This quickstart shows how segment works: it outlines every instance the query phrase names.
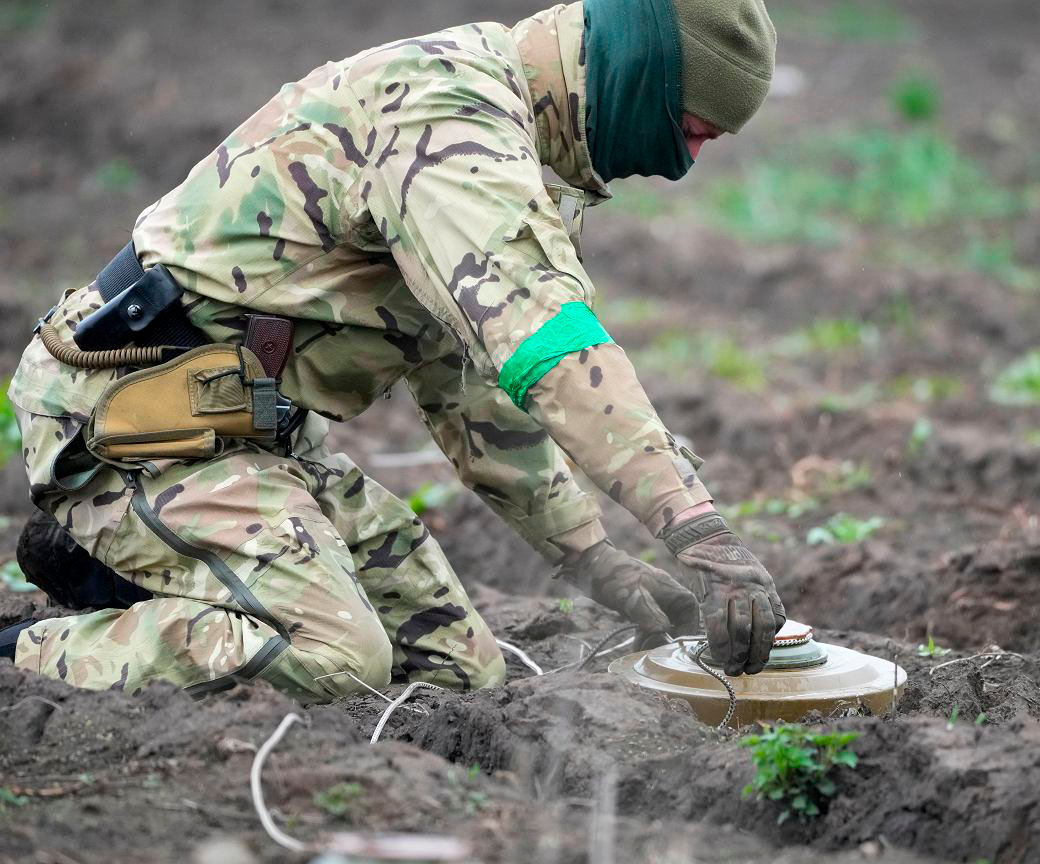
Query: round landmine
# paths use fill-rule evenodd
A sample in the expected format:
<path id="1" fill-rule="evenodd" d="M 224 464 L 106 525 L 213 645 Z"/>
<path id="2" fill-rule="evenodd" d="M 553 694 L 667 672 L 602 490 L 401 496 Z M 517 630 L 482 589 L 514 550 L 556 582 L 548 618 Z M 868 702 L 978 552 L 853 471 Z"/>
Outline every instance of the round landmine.
<path id="1" fill-rule="evenodd" d="M 790 620 L 778 634 L 765 671 L 753 676 L 726 677 L 736 693 L 737 705 L 730 725 L 736 727 L 756 722 L 796 721 L 812 710 L 818 710 L 826 717 L 841 709 L 866 707 L 875 715 L 888 710 L 907 680 L 905 671 L 893 663 L 839 646 L 819 643 L 812 638 L 813 628 Z M 698 718 L 709 724 L 719 724 L 729 708 L 729 696 L 722 684 L 702 669 L 692 657 L 701 643 L 681 640 L 651 650 L 622 657 L 610 665 L 609 669 L 636 684 L 689 702 Z M 708 665 L 718 669 L 718 664 L 705 652 L 701 659 Z"/>

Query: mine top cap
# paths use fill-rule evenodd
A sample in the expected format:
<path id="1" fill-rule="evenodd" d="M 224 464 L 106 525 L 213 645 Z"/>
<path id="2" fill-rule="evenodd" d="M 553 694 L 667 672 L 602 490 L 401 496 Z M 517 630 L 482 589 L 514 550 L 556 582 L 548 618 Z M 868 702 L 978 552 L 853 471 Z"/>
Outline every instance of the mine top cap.
<path id="1" fill-rule="evenodd" d="M 814 627 L 792 620 L 787 620 L 781 629 L 776 635 L 773 643 L 774 647 L 785 647 L 805 644 L 812 638 L 814 631 Z"/>

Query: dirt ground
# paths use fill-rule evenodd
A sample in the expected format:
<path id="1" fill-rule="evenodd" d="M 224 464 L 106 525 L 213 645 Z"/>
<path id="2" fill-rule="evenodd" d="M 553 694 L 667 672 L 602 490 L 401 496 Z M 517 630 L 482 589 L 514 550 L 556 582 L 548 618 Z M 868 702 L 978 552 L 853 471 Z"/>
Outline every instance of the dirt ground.
<path id="1" fill-rule="evenodd" d="M 924 70 L 942 83 L 941 129 L 1004 188 L 1040 188 L 1038 6 L 1023 0 L 905 0 L 887 7 L 913 25 L 907 38 L 841 38 L 805 23 L 829 21 L 830 0 L 775 1 L 785 79 L 803 83 L 773 97 L 747 132 L 708 147 L 681 192 L 655 184 L 622 184 L 618 200 L 588 214 L 583 245 L 609 331 L 632 355 L 664 420 L 707 460 L 702 477 L 775 577 L 791 617 L 817 626 L 822 639 L 898 660 L 910 677 L 893 716 L 808 717 L 806 721 L 860 732 L 858 769 L 841 769 L 831 807 L 812 823 L 776 825 L 776 806 L 741 797 L 754 769 L 735 734 L 706 728 L 681 707 L 642 693 L 597 667 L 536 677 L 512 660 L 506 687 L 468 695 L 422 692 L 413 700 L 423 711 L 398 711 L 375 748 L 367 742 L 385 703 L 373 695 L 307 711 L 271 756 L 264 773 L 267 802 L 290 835 L 314 840 L 333 830 L 422 831 L 469 838 L 473 859 L 485 862 L 774 862 L 943 861 L 1023 864 L 1040 860 L 1040 633 L 1033 617 L 1040 580 L 1040 407 L 999 405 L 988 397 L 994 374 L 1039 342 L 1038 296 L 942 256 L 910 263 L 879 252 L 880 234 L 865 223 L 841 244 L 763 243 L 724 232 L 696 215 L 702 190 L 816 131 L 889 122 L 886 93 L 900 71 Z M 126 240 L 134 218 L 278 87 L 321 63 L 382 41 L 471 20 L 513 21 L 538 7 L 518 0 L 363 4 L 259 0 L 247 6 L 191 1 L 143 6 L 121 0 L 90 8 L 9 0 L 0 13 L 0 362 L 12 371 L 33 322 L 67 286 L 89 278 Z M 0 784 L 23 803 L 0 802 L 0 862 L 301 861 L 266 838 L 250 802 L 249 773 L 255 750 L 294 706 L 265 687 L 240 688 L 198 704 L 169 686 L 153 685 L 138 697 L 78 691 L 31 678 L 0 661 Z M 492 628 L 550 670 L 577 659 L 581 639 L 596 642 L 622 622 L 579 597 L 570 609 L 545 564 L 464 492 L 425 515 Z M 654 334 L 724 332 L 747 352 L 778 344 L 815 320 L 870 321 L 880 342 L 831 352 L 768 352 L 766 385 L 748 389 L 694 361 L 669 364 Z M 404 391 L 337 432 L 339 444 L 386 485 L 401 494 L 452 478 L 446 463 L 397 468 L 387 454 L 411 453 L 428 442 Z M 0 553 L 9 555 L 30 505 L 17 458 L 0 470 Z M 1040 267 L 1040 218 L 1035 209 L 986 228 L 1010 239 L 1024 267 Z M 606 500 L 606 521 L 616 544 L 668 567 L 664 553 L 629 517 Z M 809 545 L 809 532 L 839 512 L 884 523 L 859 542 Z M 0 588 L 0 626 L 43 608 L 44 595 Z M 350 795 L 338 816 L 314 797 L 344 782 Z M 955 379 L 942 399 L 904 384 Z M 951 654 L 922 658 L 916 647 L 930 637 Z M 944 665 L 997 645 L 1004 656 Z"/>

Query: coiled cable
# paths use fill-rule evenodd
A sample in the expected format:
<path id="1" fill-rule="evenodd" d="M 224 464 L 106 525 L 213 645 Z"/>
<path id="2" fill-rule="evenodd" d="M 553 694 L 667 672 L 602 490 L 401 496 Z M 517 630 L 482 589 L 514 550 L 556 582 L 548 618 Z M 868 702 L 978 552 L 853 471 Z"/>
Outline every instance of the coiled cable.
<path id="1" fill-rule="evenodd" d="M 111 369 L 129 366 L 141 367 L 160 364 L 168 360 L 177 349 L 172 346 L 130 347 L 101 351 L 84 351 L 76 346 L 65 343 L 56 328 L 48 322 L 42 322 L 39 333 L 43 345 L 53 357 L 63 364 L 77 368 L 88 369 Z"/>

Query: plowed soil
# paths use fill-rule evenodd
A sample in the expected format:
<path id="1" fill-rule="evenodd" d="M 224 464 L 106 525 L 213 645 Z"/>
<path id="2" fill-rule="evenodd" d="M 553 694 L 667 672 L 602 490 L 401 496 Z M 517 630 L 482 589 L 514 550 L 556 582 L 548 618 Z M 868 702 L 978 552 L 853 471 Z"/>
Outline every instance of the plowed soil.
<path id="1" fill-rule="evenodd" d="M 804 243 L 758 245 L 673 214 L 656 216 L 632 194 L 588 214 L 583 245 L 611 334 L 631 353 L 664 420 L 707 460 L 703 476 L 722 506 L 748 502 L 733 519 L 775 577 L 791 617 L 815 625 L 822 639 L 897 660 L 909 673 L 907 688 L 890 716 L 806 717 L 808 723 L 858 732 L 859 767 L 839 769 L 836 795 L 818 820 L 777 824 L 777 807 L 741 796 L 754 769 L 736 734 L 706 728 L 682 706 L 643 693 L 606 672 L 605 662 L 537 677 L 512 660 L 506 687 L 473 694 L 420 692 L 392 717 L 376 747 L 367 742 L 386 703 L 374 695 L 304 711 L 265 687 L 241 688 L 197 703 L 169 686 L 152 685 L 139 696 L 79 691 L 31 677 L 0 660 L 0 862 L 311 861 L 277 847 L 264 833 L 251 803 L 248 774 L 257 748 L 290 710 L 304 716 L 270 756 L 263 775 L 267 802 L 285 832 L 315 844 L 333 831 L 420 831 L 466 838 L 474 860 L 489 862 L 774 862 L 943 861 L 1025 864 L 1040 860 L 1040 631 L 1035 618 L 1040 577 L 1040 408 L 1000 406 L 987 397 L 994 372 L 1037 344 L 1040 310 L 1036 297 L 948 261 L 912 267 L 862 253 L 863 240 L 826 248 Z M 515 20 L 538 6 L 511 0 L 444 0 L 438 4 L 298 2 L 135 4 L 121 0 L 93 9 L 12 2 L 0 16 L 0 358 L 11 371 L 34 321 L 66 287 L 90 277 L 124 242 L 135 217 L 279 86 L 322 62 L 379 42 L 473 19 Z M 781 32 L 780 62 L 799 69 L 807 84 L 799 94 L 771 99 L 760 118 L 735 140 L 707 146 L 684 192 L 697 206 L 697 188 L 816 128 L 881 116 L 893 70 L 925 67 L 944 84 L 943 130 L 1005 186 L 1035 182 L 1040 14 L 1033 3 L 905 0 L 890 7 L 914 23 L 914 40 L 831 40 L 796 26 Z M 547 670 L 565 666 L 623 622 L 581 598 L 565 605 L 547 567 L 468 492 L 423 515 L 499 636 L 521 647 Z M 726 332 L 748 349 L 773 344 L 817 318 L 884 322 L 893 308 L 904 312 L 872 349 L 768 357 L 768 384 L 751 393 L 689 361 L 661 364 L 656 332 Z M 339 444 L 399 494 L 453 476 L 445 463 L 406 467 L 392 457 L 427 444 L 406 392 L 396 394 L 337 433 Z M 17 457 L 0 471 L 1 551 L 11 553 L 29 502 Z M 606 521 L 616 544 L 667 567 L 666 554 L 625 514 L 605 500 Z M 809 545 L 808 532 L 839 512 L 884 523 L 860 542 Z M 45 596 L 0 588 L 0 626 L 44 609 Z M 956 392 L 924 403 L 894 382 L 930 377 L 956 378 Z M 1036 211 L 1007 228 L 1020 248 L 1040 250 Z M 832 3 L 776 3 L 789 12 L 823 17 Z M 868 386 L 883 395 L 829 408 L 823 395 L 855 396 Z M 320 795 L 338 784 L 345 797 L 339 809 Z M 918 656 L 929 636 L 949 654 Z M 764 501 L 806 502 L 815 508 L 765 507 Z M 642 187 L 666 199 L 672 192 L 651 182 Z"/>

